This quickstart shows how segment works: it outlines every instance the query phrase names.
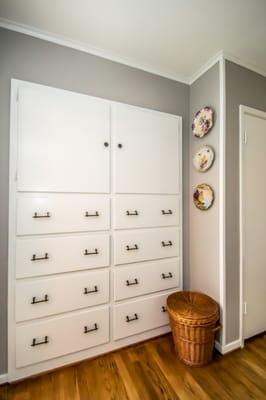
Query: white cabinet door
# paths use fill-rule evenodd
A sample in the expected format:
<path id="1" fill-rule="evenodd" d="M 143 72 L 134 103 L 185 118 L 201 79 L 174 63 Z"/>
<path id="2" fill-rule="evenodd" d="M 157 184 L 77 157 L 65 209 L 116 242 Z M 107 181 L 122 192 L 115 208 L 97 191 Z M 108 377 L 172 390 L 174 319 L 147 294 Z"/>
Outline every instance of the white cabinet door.
<path id="1" fill-rule="evenodd" d="M 17 173 L 18 177 L 17 188 L 21 191 L 45 191 L 68 192 L 109 192 L 109 155 L 110 151 L 109 142 L 110 131 L 109 126 L 109 119 L 110 107 L 107 101 L 98 99 L 84 95 L 38 85 L 22 85 L 19 89 L 18 120 L 18 168 Z"/>
<path id="2" fill-rule="evenodd" d="M 120 193 L 165 193 L 174 194 L 179 193 L 180 189 L 181 120 L 179 117 L 125 105 L 116 104 L 112 106 L 112 131 L 114 135 L 115 166 L 114 170 L 115 174 L 115 192 Z"/>

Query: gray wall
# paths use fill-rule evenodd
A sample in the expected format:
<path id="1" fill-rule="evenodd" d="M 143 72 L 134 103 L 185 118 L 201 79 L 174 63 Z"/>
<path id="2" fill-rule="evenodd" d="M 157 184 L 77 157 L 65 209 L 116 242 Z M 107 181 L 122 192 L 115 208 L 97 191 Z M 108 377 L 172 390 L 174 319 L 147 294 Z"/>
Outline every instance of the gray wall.
<path id="1" fill-rule="evenodd" d="M 188 127 L 189 89 L 187 85 L 116 63 L 94 56 L 0 28 L 0 152 L 0 374 L 5 372 L 7 368 L 7 267 L 8 261 L 7 257 L 8 241 L 8 169 L 9 147 L 9 116 L 10 82 L 11 78 L 21 79 L 105 98 L 183 116 L 183 133 L 184 209 L 184 237 L 188 239 L 188 171 L 189 167 L 188 158 Z M 188 249 L 187 240 L 184 240 L 184 252 L 185 266 L 188 262 Z"/>
<path id="2" fill-rule="evenodd" d="M 189 254 L 190 260 L 188 268 L 188 287 L 192 290 L 203 291 L 219 301 L 219 164 L 220 160 L 219 149 L 219 143 L 220 123 L 219 125 L 220 111 L 219 76 L 219 64 L 217 63 L 190 86 L 190 121 L 192 121 L 195 114 L 199 109 L 207 105 L 212 107 L 215 111 L 215 124 L 211 131 L 203 139 L 195 138 L 190 129 L 190 155 L 189 160 L 190 166 L 189 231 L 190 235 L 189 242 Z M 215 200 L 213 205 L 208 211 L 201 211 L 196 208 L 192 200 L 193 190 L 199 183 L 207 183 L 211 185 L 215 193 Z M 215 160 L 213 166 L 207 172 L 203 173 L 197 172 L 192 165 L 192 161 L 195 153 L 201 146 L 206 144 L 211 145 L 215 151 Z"/>
<path id="3" fill-rule="evenodd" d="M 239 104 L 266 111 L 266 78 L 229 61 L 226 61 L 226 343 L 239 339 L 239 245 Z"/>

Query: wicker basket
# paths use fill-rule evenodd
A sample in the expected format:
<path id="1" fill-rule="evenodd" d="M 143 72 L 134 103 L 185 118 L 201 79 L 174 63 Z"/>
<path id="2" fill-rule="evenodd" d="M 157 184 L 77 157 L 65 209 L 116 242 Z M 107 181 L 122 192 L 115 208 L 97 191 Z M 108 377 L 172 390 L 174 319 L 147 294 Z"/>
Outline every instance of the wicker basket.
<path id="1" fill-rule="evenodd" d="M 204 294 L 196 292 L 178 292 L 169 296 L 167 300 L 167 307 L 170 318 L 171 327 L 176 351 L 180 359 L 185 363 L 191 366 L 202 366 L 207 364 L 212 360 L 214 343 L 215 332 L 222 328 L 217 323 L 219 319 L 219 311 L 218 304 L 211 298 Z"/>

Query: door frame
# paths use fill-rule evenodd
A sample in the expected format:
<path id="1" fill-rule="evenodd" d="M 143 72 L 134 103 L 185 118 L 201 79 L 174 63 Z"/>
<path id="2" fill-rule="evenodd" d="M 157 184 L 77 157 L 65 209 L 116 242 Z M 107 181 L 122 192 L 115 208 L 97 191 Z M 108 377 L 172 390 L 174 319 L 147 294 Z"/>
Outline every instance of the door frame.
<path id="1" fill-rule="evenodd" d="M 246 136 L 245 123 L 244 119 L 245 115 L 249 115 L 264 119 L 266 120 L 266 112 L 257 109 L 242 105 L 240 105 L 239 108 L 239 259 L 240 281 L 240 302 L 239 306 L 240 312 L 240 344 L 242 349 L 244 346 L 244 305 L 243 300 L 244 302 L 244 233 L 245 229 L 244 218 L 244 203 L 243 199 L 244 187 L 243 177 L 244 163 L 243 157 L 244 153 L 244 147 L 246 143 L 247 138 Z"/>

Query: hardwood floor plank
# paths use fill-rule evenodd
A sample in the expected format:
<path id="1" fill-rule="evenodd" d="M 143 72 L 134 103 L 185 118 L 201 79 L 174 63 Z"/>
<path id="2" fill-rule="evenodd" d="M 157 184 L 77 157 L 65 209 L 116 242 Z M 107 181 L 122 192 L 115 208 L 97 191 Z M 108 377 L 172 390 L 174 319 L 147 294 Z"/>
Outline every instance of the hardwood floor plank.
<path id="1" fill-rule="evenodd" d="M 200 368 L 191 368 L 180 361 L 175 353 L 171 335 L 167 335 L 93 359 L 84 361 L 72 366 L 63 368 L 50 373 L 13 384 L 0 387 L 0 400 L 266 400 L 266 344 L 265 337 L 259 337 L 247 342 L 245 348 L 223 356 L 215 354 L 214 360 L 210 365 Z"/>

